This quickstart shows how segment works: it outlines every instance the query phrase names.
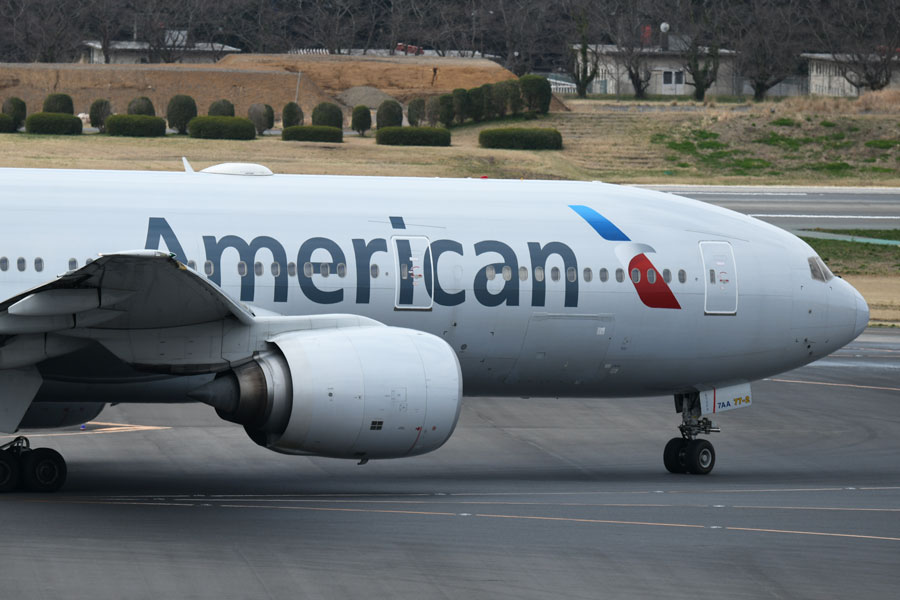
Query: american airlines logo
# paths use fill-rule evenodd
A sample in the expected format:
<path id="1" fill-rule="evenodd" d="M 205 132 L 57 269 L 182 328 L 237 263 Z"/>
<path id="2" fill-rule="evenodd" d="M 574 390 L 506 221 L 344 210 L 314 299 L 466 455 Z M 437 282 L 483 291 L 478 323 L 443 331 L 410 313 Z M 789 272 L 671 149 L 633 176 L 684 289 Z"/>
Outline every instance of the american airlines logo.
<path id="1" fill-rule="evenodd" d="M 619 242 L 615 249 L 616 255 L 629 274 L 641 301 L 647 306 L 652 308 L 681 309 L 680 305 L 669 287 L 646 254 L 655 252 L 654 248 L 646 244 L 632 242 L 629 237 L 610 221 L 591 208 L 583 205 L 569 205 L 580 216 L 604 239 L 613 242 Z M 637 277 L 630 276 L 637 270 Z"/>
<path id="2" fill-rule="evenodd" d="M 237 235 L 226 235 L 222 237 L 202 236 L 206 262 L 210 267 L 207 274 L 211 282 L 222 285 L 222 256 L 228 250 L 236 251 L 241 262 L 251 266 L 241 274 L 240 301 L 254 302 L 257 276 L 252 266 L 260 250 L 266 250 L 280 267 L 274 274 L 273 302 L 287 302 L 289 289 L 288 255 L 283 244 L 271 236 L 259 236 L 248 241 Z M 650 308 L 681 308 L 662 276 L 645 275 L 655 269 L 645 253 L 655 251 L 650 246 L 633 242 L 618 228 L 595 211 L 585 206 L 572 206 L 605 240 L 617 242 L 616 255 L 629 274 L 636 268 L 644 275 L 636 282 L 631 278 L 642 302 Z M 520 272 L 519 259 L 514 249 L 507 244 L 496 240 L 482 240 L 473 245 L 474 255 L 497 254 L 503 261 L 483 265 L 474 276 L 471 290 L 477 302 L 487 307 L 520 305 Z M 321 273 L 323 269 L 336 274 L 339 265 L 348 266 L 347 253 L 336 241 L 325 237 L 312 237 L 301 243 L 296 256 L 298 271 L 311 262 L 311 274 L 297 273 L 301 291 L 308 300 L 320 304 L 336 304 L 346 300 L 345 289 L 321 289 L 311 275 Z M 398 304 L 412 303 L 412 294 L 402 287 L 415 285 L 414 279 L 423 280 L 426 293 L 439 306 L 456 306 L 466 301 L 467 289 L 451 291 L 443 286 L 435 268 L 441 256 L 447 253 L 465 257 L 464 245 L 452 239 L 434 239 L 428 245 L 420 277 L 401 279 Z M 564 307 L 578 307 L 579 283 L 577 258 L 571 247 L 562 242 L 552 241 L 547 243 L 527 242 L 531 273 L 544 272 L 551 256 L 563 262 Z M 389 253 L 388 238 L 362 239 L 350 239 L 355 268 L 355 294 L 355 304 L 370 303 L 373 259 L 377 253 Z M 187 264 L 188 260 L 180 242 L 165 217 L 149 218 L 145 249 L 159 250 L 162 243 L 180 261 Z M 530 306 L 541 307 L 546 305 L 547 278 L 534 276 L 531 283 Z M 400 255 L 409 255 L 409 248 L 399 239 L 396 250 L 398 263 L 411 264 Z M 321 255 L 323 251 L 330 256 L 330 262 L 313 261 L 313 254 Z M 493 274 L 502 274 L 499 284 L 489 285 Z"/>

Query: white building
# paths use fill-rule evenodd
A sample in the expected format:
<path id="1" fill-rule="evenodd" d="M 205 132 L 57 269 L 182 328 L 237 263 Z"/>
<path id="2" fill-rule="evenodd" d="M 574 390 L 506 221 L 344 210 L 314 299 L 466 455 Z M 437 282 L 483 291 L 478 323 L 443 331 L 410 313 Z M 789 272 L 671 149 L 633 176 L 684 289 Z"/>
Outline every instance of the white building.
<path id="1" fill-rule="evenodd" d="M 825 53 L 805 53 L 800 56 L 808 60 L 809 93 L 813 95 L 844 97 L 855 97 L 859 96 L 859 91 L 855 86 L 851 85 L 844 75 L 846 68 L 837 60 L 833 54 Z M 900 88 L 900 62 L 892 74 L 890 88 Z"/>
<path id="2" fill-rule="evenodd" d="M 650 72 L 650 82 L 645 92 L 650 95 L 689 95 L 693 93 L 694 87 L 689 83 L 693 80 L 685 70 L 683 52 L 663 49 L 657 46 L 640 50 L 645 56 L 645 66 Z M 588 53 L 595 53 L 598 58 L 598 73 L 587 93 L 597 94 L 634 95 L 634 90 L 623 63 L 623 52 L 617 45 L 591 45 Z M 720 49 L 718 74 L 715 83 L 707 91 L 707 95 L 740 95 L 743 81 L 734 73 L 734 51 Z"/>
<path id="3" fill-rule="evenodd" d="M 167 31 L 166 37 L 169 45 L 168 50 L 174 55 L 180 56 L 178 62 L 192 64 L 214 63 L 227 54 L 240 53 L 240 49 L 223 44 L 206 42 L 186 43 L 187 37 L 187 32 L 183 30 Z M 128 41 L 113 41 L 110 45 L 110 64 L 142 64 L 149 63 L 151 46 L 148 42 L 135 40 Z M 90 64 L 104 64 L 105 60 L 101 42 L 94 40 L 82 42 L 82 51 L 79 62 Z"/>

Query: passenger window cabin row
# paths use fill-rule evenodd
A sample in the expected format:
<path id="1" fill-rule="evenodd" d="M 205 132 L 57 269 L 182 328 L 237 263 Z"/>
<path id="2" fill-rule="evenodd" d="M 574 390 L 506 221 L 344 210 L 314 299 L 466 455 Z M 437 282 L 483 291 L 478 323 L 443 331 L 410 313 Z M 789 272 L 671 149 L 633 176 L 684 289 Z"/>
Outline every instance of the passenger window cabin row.
<path id="1" fill-rule="evenodd" d="M 331 275 L 332 263 L 319 263 L 305 262 L 302 269 L 303 276 L 308 277 L 318 274 L 326 278 Z M 489 265 L 484 268 L 485 275 L 488 280 L 493 280 L 499 275 L 505 281 L 510 281 L 513 276 L 512 268 L 508 265 L 502 265 L 498 274 L 497 265 Z M 643 278 L 651 285 L 656 283 L 659 275 L 652 267 L 642 271 L 636 268 L 631 270 L 630 277 L 633 283 L 640 283 Z M 833 277 L 824 264 L 811 258 L 809 262 L 814 279 L 826 280 Z M 342 262 L 335 265 L 334 269 L 336 277 L 343 278 L 347 276 L 347 266 Z M 249 275 L 249 265 L 245 262 L 240 260 L 237 264 L 237 274 L 242 277 Z M 597 272 L 597 279 L 605 284 L 610 278 L 610 271 L 601 267 Z M 533 278 L 539 282 L 545 280 L 545 269 L 539 266 L 533 269 Z M 588 283 L 594 280 L 594 271 L 588 266 L 582 270 L 583 281 Z M 266 270 L 263 262 L 254 262 L 253 267 L 254 276 L 263 276 Z M 272 276 L 277 277 L 281 275 L 282 267 L 280 263 L 272 262 L 269 269 Z M 559 281 L 563 275 L 558 267 L 552 267 L 549 274 L 551 281 Z M 44 269 L 44 259 L 37 256 L 33 262 L 34 271 L 41 273 Z M 565 277 L 568 282 L 575 282 L 577 278 L 576 268 L 568 267 Z M 16 269 L 21 272 L 25 271 L 28 265 L 27 260 L 19 256 L 16 260 Z M 518 277 L 520 281 L 527 281 L 529 277 L 529 269 L 523 266 L 518 269 Z M 10 270 L 10 260 L 6 257 L 0 257 L 0 273 Z M 205 261 L 203 271 L 208 276 L 212 276 L 215 270 L 212 261 Z M 297 265 L 290 261 L 287 265 L 287 276 L 292 277 L 297 276 Z M 620 283 L 625 280 L 625 271 L 618 267 L 614 272 L 615 281 Z M 663 269 L 661 276 L 663 281 L 668 284 L 672 282 L 672 272 L 668 269 Z M 71 257 L 68 261 L 68 268 L 71 272 L 80 266 L 77 259 Z M 370 268 L 370 276 L 375 279 L 381 274 L 378 265 L 373 264 Z M 677 272 L 678 282 L 684 284 L 687 280 L 686 271 L 682 269 Z M 409 274 L 409 266 L 401 265 L 400 272 L 402 278 L 406 279 Z M 196 271 L 197 263 L 193 260 L 189 260 L 187 266 Z M 89 264 L 94 260 L 88 257 L 84 264 Z"/>

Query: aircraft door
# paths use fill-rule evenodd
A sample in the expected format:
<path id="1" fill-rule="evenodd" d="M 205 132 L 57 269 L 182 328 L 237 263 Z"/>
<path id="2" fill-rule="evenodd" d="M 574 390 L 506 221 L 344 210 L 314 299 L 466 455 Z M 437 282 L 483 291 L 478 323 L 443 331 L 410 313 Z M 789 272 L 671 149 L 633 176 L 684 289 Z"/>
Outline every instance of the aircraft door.
<path id="1" fill-rule="evenodd" d="M 395 310 L 430 310 L 433 305 L 432 291 L 433 267 L 429 239 L 424 236 L 393 236 L 392 245 L 395 257 Z"/>
<path id="2" fill-rule="evenodd" d="M 738 286 L 733 248 L 730 243 L 719 241 L 704 241 L 699 243 L 704 267 L 705 295 L 705 305 L 704 312 L 708 315 L 736 315 L 738 299 Z"/>

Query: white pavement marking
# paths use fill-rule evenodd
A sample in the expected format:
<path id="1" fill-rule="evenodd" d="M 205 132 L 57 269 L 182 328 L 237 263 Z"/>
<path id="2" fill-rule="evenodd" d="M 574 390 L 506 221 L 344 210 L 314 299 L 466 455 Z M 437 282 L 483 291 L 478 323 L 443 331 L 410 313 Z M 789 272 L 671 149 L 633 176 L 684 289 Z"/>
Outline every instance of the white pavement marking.
<path id="1" fill-rule="evenodd" d="M 747 215 L 756 218 L 796 218 L 819 219 L 854 219 L 877 220 L 900 220 L 900 216 L 884 216 L 862 215 L 826 215 L 804 214 L 784 214 L 762 213 L 755 213 Z"/>

